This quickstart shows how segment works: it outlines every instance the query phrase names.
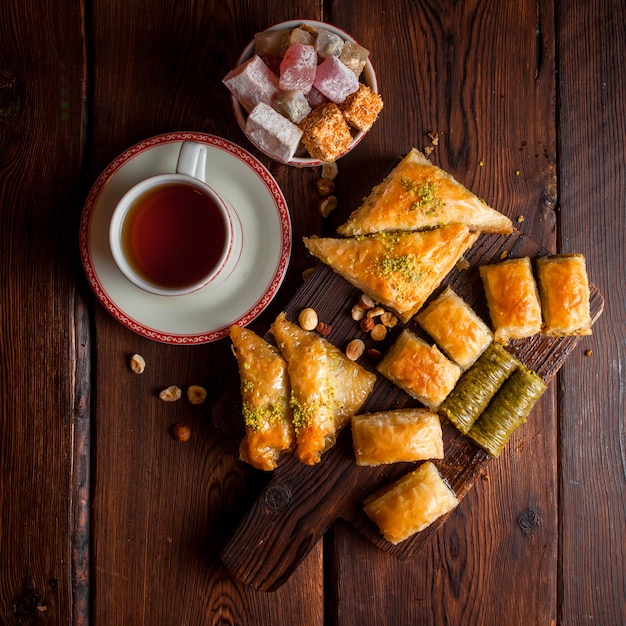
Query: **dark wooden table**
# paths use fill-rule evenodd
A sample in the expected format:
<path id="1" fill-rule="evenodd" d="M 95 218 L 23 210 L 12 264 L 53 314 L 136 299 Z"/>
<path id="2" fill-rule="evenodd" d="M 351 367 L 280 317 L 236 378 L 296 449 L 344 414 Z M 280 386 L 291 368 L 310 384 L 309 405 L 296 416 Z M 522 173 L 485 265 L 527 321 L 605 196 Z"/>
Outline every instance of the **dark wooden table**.
<path id="1" fill-rule="evenodd" d="M 242 625 L 591 624 L 614 626 L 626 623 L 625 301 L 626 127 L 626 7 L 619 0 L 384 2 L 279 2 L 7 0 L 0 5 L 0 207 L 2 222 L 0 321 L 0 624 L 98 624 L 103 625 L 235 624 Z M 302 283 L 301 272 L 312 264 L 300 237 L 333 230 L 382 177 L 399 154 L 429 145 L 428 132 L 438 131 L 439 141 L 430 158 L 512 219 L 521 231 L 548 250 L 584 253 L 591 279 L 607 300 L 603 316 L 568 359 L 528 421 L 416 558 L 404 563 L 376 547 L 345 521 L 336 521 L 277 592 L 257 591 L 230 576 L 218 557 L 266 478 L 237 461 L 237 443 L 214 427 L 210 409 L 237 372 L 227 340 L 196 346 L 174 346 L 148 340 L 117 322 L 94 297 L 82 270 L 78 249 L 79 222 L 87 194 L 100 173 L 118 155 L 138 141 L 170 131 L 197 131 L 222 136 L 250 150 L 270 169 L 286 196 L 293 224 L 293 252 L 287 277 L 272 304 L 251 326 L 261 334 Z M 235 121 L 221 80 L 254 33 L 280 21 L 301 18 L 325 20 L 345 29 L 370 49 L 386 109 L 359 148 L 339 162 L 338 210 L 324 221 L 317 210 L 316 171 L 277 166 L 247 143 Z M 156 394 L 165 385 L 206 385 L 210 399 L 202 406 L 161 403 Z M 192 437 L 185 445 L 172 441 L 168 428 L 178 420 L 191 425 Z M 150 365 L 140 380 L 129 371 L 128 356 L 140 352 Z"/>

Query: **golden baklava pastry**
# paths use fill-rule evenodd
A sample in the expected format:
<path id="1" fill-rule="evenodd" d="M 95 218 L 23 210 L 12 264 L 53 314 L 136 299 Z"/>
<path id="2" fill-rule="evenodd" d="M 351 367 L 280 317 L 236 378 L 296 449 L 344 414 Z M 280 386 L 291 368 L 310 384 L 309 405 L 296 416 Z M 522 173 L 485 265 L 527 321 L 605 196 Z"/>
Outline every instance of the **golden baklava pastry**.
<path id="1" fill-rule="evenodd" d="M 541 308 L 537 286 L 533 275 L 531 262 L 528 256 L 509 260 L 494 264 L 481 266 L 479 270 L 483 283 L 491 320 L 494 332 L 494 339 L 498 342 L 506 345 L 510 339 L 519 339 L 531 336 L 540 332 L 542 328 Z"/>
<path id="2" fill-rule="evenodd" d="M 376 376 L 348 358 L 336 347 L 316 333 L 304 330 L 299 326 L 287 320 L 282 312 L 271 326 L 271 331 L 282 354 L 286 360 L 291 388 L 290 402 L 293 412 L 293 420 L 296 436 L 295 456 L 305 464 L 312 465 L 320 462 L 322 453 L 334 444 L 339 431 L 361 407 L 373 389 Z"/>
<path id="3" fill-rule="evenodd" d="M 427 409 L 412 408 L 357 415 L 351 421 L 353 444 L 357 465 L 366 466 L 444 458 L 444 453 L 441 423 L 438 414 Z"/>
<path id="4" fill-rule="evenodd" d="M 313 237 L 303 239 L 309 251 L 352 284 L 386 307 L 394 311 L 404 323 L 411 319 L 454 266 L 463 253 L 476 241 L 477 235 L 461 224 L 453 224 L 426 231 L 391 233 L 379 233 L 368 236 L 342 239 Z"/>
<path id="5" fill-rule="evenodd" d="M 544 322 L 543 331 L 546 335 L 558 337 L 576 335 L 591 335 L 590 293 L 585 258 L 580 254 L 561 254 L 538 258 L 536 262 L 539 290 Z"/>
<path id="6" fill-rule="evenodd" d="M 393 544 L 397 544 L 423 530 L 440 517 L 449 513 L 458 505 L 458 498 L 441 476 L 435 465 L 430 461 L 426 461 L 415 470 L 366 499 L 364 505 L 364 510 L 368 517 L 375 523 L 386 540 Z"/>
<path id="7" fill-rule="evenodd" d="M 276 348 L 250 330 L 233 325 L 230 329 L 230 336 L 239 369 L 241 385 L 242 407 L 246 434 L 240 445 L 239 452 L 241 459 L 259 469 L 269 471 L 276 468 L 278 459 L 281 453 L 291 450 L 295 443 L 295 434 L 292 422 L 292 411 L 289 404 L 290 389 L 286 362 Z"/>
<path id="8" fill-rule="evenodd" d="M 377 367 L 378 371 L 384 376 L 427 407 L 435 411 L 453 389 L 462 372 L 461 368 L 455 363 L 449 360 L 437 347 L 426 342 L 408 329 L 404 329 Z"/>
<path id="9" fill-rule="evenodd" d="M 417 320 L 422 328 L 428 333 L 442 350 L 464 370 L 471 366 L 491 343 L 493 339 L 493 335 L 490 329 L 468 304 L 448 286 L 443 292 L 417 315 Z"/>
<path id="10" fill-rule="evenodd" d="M 490 207 L 446 172 L 433 164 L 414 147 L 379 185 L 375 187 L 359 208 L 352 213 L 346 223 L 338 228 L 338 234 L 345 236 L 355 236 L 384 231 L 391 232 L 402 230 L 419 230 L 451 223 L 461 223 L 476 231 L 507 234 L 512 232 L 512 222 L 506 216 Z"/>

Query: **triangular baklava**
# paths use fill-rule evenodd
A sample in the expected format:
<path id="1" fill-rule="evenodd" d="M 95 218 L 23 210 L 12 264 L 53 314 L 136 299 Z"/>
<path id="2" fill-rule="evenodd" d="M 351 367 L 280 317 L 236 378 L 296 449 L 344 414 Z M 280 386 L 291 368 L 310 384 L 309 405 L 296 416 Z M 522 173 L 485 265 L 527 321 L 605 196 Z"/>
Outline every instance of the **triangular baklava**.
<path id="1" fill-rule="evenodd" d="M 507 234 L 512 232 L 512 223 L 509 218 L 489 206 L 446 172 L 433 164 L 414 147 L 379 185 L 375 187 L 361 205 L 337 231 L 342 236 L 352 236 L 370 234 L 376 232 L 390 232 L 402 230 L 419 230 L 452 223 L 461 223 L 476 231 Z"/>
<path id="2" fill-rule="evenodd" d="M 371 392 L 377 377 L 348 358 L 336 347 L 314 332 L 305 330 L 286 319 L 285 314 L 281 313 L 272 325 L 271 330 L 278 346 L 286 360 L 291 387 L 291 402 L 297 445 L 295 452 L 296 457 L 305 464 L 313 465 L 319 462 L 324 451 L 334 445 L 338 432 L 361 407 Z"/>
<path id="3" fill-rule="evenodd" d="M 342 239 L 313 237 L 303 239 L 309 251 L 356 287 L 360 289 L 382 305 L 392 310 L 406 323 L 420 308 L 454 266 L 463 254 L 476 240 L 478 235 L 462 224 L 452 224 L 435 229 L 413 232 L 379 233 L 366 236 Z"/>

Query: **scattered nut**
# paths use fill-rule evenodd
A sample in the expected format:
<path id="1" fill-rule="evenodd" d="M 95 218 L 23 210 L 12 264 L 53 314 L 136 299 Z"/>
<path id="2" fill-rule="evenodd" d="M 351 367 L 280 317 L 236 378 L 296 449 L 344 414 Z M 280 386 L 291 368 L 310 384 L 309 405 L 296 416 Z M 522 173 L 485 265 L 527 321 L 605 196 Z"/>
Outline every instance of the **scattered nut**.
<path id="1" fill-rule="evenodd" d="M 428 136 L 432 144 L 432 145 L 437 146 L 439 143 L 439 133 L 436 131 L 432 131 L 428 133 Z"/>
<path id="2" fill-rule="evenodd" d="M 328 217 L 332 211 L 337 208 L 337 199 L 334 195 L 330 195 L 322 201 L 321 201 L 319 206 L 322 217 Z"/>
<path id="3" fill-rule="evenodd" d="M 381 341 L 385 339 L 388 331 L 386 326 L 380 323 L 376 323 L 371 331 L 370 335 L 374 341 Z"/>
<path id="4" fill-rule="evenodd" d="M 430 156 L 430 155 L 434 150 L 435 149 L 431 146 L 425 146 L 423 149 L 425 156 Z"/>
<path id="5" fill-rule="evenodd" d="M 326 178 L 321 178 L 316 181 L 316 185 L 318 190 L 318 193 L 322 196 L 329 196 L 334 192 L 335 186 L 334 180 Z"/>
<path id="6" fill-rule="evenodd" d="M 146 365 L 145 360 L 141 355 L 137 354 L 133 354 L 130 359 L 130 367 L 133 372 L 137 374 L 142 374 L 145 370 Z"/>
<path id="7" fill-rule="evenodd" d="M 520 223 L 524 222 L 525 218 L 525 216 L 523 215 L 519 215 L 517 218 L 517 222 Z"/>
<path id="8" fill-rule="evenodd" d="M 365 349 L 365 345 L 363 341 L 359 339 L 355 339 L 350 341 L 346 347 L 346 355 L 350 360 L 355 361 L 364 353 Z"/>
<path id="9" fill-rule="evenodd" d="M 375 361 L 381 360 L 383 356 L 381 351 L 377 349 L 373 348 L 369 348 L 367 352 L 368 356 L 373 360 L 377 360 Z"/>
<path id="10" fill-rule="evenodd" d="M 374 327 L 375 326 L 375 322 L 373 318 L 369 317 L 366 317 L 361 320 L 359 325 L 361 330 L 366 333 L 370 332 Z"/>
<path id="11" fill-rule="evenodd" d="M 593 355 L 593 350 L 591 349 L 587 349 L 584 354 L 585 354 L 586 357 L 589 357 Z"/>
<path id="12" fill-rule="evenodd" d="M 329 335 L 332 329 L 331 325 L 325 323 L 321 321 L 317 324 L 316 330 L 320 336 L 325 337 Z"/>
<path id="13" fill-rule="evenodd" d="M 362 294 L 359 299 L 359 303 L 364 310 L 369 310 L 375 307 L 375 303 L 373 299 L 369 296 L 366 294 Z"/>
<path id="14" fill-rule="evenodd" d="M 507 257 L 508 253 L 506 250 L 504 251 L 502 251 L 500 255 L 500 259 L 505 259 Z"/>
<path id="15" fill-rule="evenodd" d="M 338 167 L 336 162 L 330 162 L 322 164 L 321 174 L 322 178 L 327 179 L 334 180 L 338 173 Z"/>
<path id="16" fill-rule="evenodd" d="M 386 311 L 380 317 L 380 322 L 387 328 L 392 328 L 396 326 L 398 322 L 398 318 L 390 312 Z"/>
<path id="17" fill-rule="evenodd" d="M 173 402 L 179 400 L 181 397 L 182 393 L 180 388 L 176 386 L 172 385 L 165 389 L 160 392 L 159 397 L 162 400 L 168 402 Z"/>
<path id="18" fill-rule="evenodd" d="M 359 304 L 356 304 L 352 307 L 351 312 L 351 316 L 354 321 L 361 321 L 365 316 L 365 311 L 363 307 Z"/>
<path id="19" fill-rule="evenodd" d="M 197 405 L 201 404 L 205 401 L 207 396 L 207 392 L 205 388 L 201 386 L 197 385 L 191 385 L 187 391 L 187 395 L 189 400 L 191 404 Z"/>
<path id="20" fill-rule="evenodd" d="M 298 321 L 301 327 L 305 330 L 310 331 L 315 330 L 317 326 L 319 321 L 318 316 L 315 310 L 311 308 L 305 308 L 299 313 Z"/>
<path id="21" fill-rule="evenodd" d="M 461 256 L 456 263 L 456 268 L 460 271 L 466 270 L 469 269 L 470 265 L 466 258 L 463 256 Z"/>
<path id="22" fill-rule="evenodd" d="M 170 432 L 173 438 L 177 441 L 182 442 L 186 442 L 190 439 L 191 431 L 190 427 L 184 424 L 178 423 L 173 425 Z"/>
<path id="23" fill-rule="evenodd" d="M 378 317 L 384 314 L 385 313 L 385 309 L 379 306 L 377 306 L 367 311 L 367 312 L 366 316 L 371 318 Z"/>

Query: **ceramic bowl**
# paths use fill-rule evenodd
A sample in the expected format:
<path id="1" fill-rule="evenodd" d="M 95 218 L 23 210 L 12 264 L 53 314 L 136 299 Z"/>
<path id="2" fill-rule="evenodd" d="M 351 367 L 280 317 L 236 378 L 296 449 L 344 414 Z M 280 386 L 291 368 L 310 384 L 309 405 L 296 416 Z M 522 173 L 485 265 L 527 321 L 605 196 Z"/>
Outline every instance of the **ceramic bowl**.
<path id="1" fill-rule="evenodd" d="M 338 35 L 345 40 L 349 40 L 355 43 L 359 43 L 354 38 L 344 31 L 330 24 L 312 20 L 303 19 L 282 22 L 270 27 L 268 31 L 283 30 L 288 30 L 305 24 L 314 28 L 325 29 Z M 255 147 L 268 156 L 276 160 L 274 156 L 257 144 L 246 132 L 246 123 L 248 114 L 235 97 L 231 96 L 232 107 L 239 126 L 248 139 Z M 313 167 L 321 165 L 322 161 L 310 157 L 303 147 L 287 164 L 296 167 Z M 359 80 L 375 92 L 378 93 L 377 77 L 369 57 L 359 79 Z M 367 132 L 352 129 L 353 138 L 347 150 L 342 153 L 338 158 L 344 156 L 354 149 L 362 140 Z M 236 66 L 240 65 L 254 55 L 254 38 L 243 50 L 237 61 Z"/>

